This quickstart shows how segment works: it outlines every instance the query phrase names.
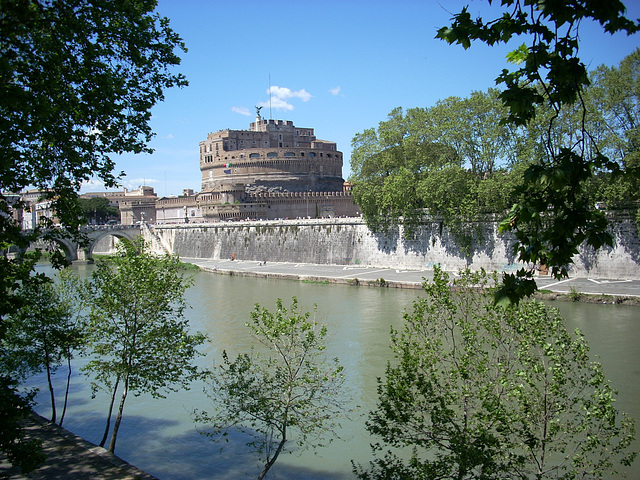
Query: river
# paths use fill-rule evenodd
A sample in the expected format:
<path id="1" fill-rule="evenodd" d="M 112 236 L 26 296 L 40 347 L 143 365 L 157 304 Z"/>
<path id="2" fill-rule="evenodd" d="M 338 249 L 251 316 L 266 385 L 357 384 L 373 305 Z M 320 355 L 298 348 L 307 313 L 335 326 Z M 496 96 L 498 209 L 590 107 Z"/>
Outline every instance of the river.
<path id="1" fill-rule="evenodd" d="M 187 314 L 193 329 L 207 333 L 212 341 L 203 350 L 207 355 L 199 360 L 203 366 L 219 361 L 222 350 L 226 349 L 232 358 L 237 352 L 249 350 L 252 340 L 246 322 L 256 302 L 273 311 L 276 298 L 282 298 L 287 306 L 293 296 L 298 298 L 301 309 L 311 310 L 316 303 L 319 317 L 329 328 L 328 355 L 339 357 L 345 368 L 347 383 L 353 394 L 354 415 L 343 421 L 339 439 L 318 450 L 281 456 L 268 477 L 274 479 L 353 479 L 351 460 L 365 464 L 370 458 L 370 444 L 373 440 L 364 429 L 365 414 L 376 404 L 376 378 L 383 375 L 386 362 L 392 356 L 388 347 L 390 326 L 400 327 L 403 310 L 410 309 L 413 301 L 421 295 L 421 291 L 303 283 L 292 281 L 220 275 L 198 272 L 193 287 L 186 292 L 191 308 Z M 193 408 L 207 409 L 209 404 L 200 384 L 194 384 L 191 390 L 178 392 L 157 400 L 145 396 L 128 398 L 115 454 L 162 480 L 221 479 L 256 478 L 259 469 L 257 458 L 237 434 L 227 442 L 214 443 L 198 433 L 191 419 Z M 632 306 L 574 303 L 555 303 L 567 320 L 568 327 L 581 329 L 590 343 L 592 355 L 598 356 L 611 383 L 619 392 L 617 407 L 633 416 L 640 426 L 640 309 Z M 92 400 L 87 378 L 75 374 L 73 381 L 70 406 L 63 427 L 96 444 L 100 440 L 106 413 L 107 395 L 101 392 Z M 44 394 L 45 384 L 41 376 L 34 379 L 44 391 L 37 397 L 39 404 L 36 410 L 44 416 L 49 415 L 48 397 Z M 57 376 L 57 388 L 61 395 L 65 374 L 61 369 Z M 87 275 L 93 267 L 77 264 L 76 269 L 81 276 Z M 629 473 L 629 478 L 640 478 L 639 460 Z M 83 361 L 75 361 L 76 373 Z M 40 266 L 41 271 L 50 272 L 48 267 Z"/>

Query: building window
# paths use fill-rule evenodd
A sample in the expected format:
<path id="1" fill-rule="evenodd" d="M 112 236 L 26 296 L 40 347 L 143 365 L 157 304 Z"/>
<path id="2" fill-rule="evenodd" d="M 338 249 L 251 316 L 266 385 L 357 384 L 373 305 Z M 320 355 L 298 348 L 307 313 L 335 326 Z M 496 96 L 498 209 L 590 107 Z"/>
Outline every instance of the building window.
<path id="1" fill-rule="evenodd" d="M 309 157 L 314 157 L 316 156 L 314 152 L 310 152 L 309 155 Z"/>
<path id="2" fill-rule="evenodd" d="M 295 153 L 293 152 L 285 152 L 284 155 L 286 157 L 295 157 Z"/>
<path id="3" fill-rule="evenodd" d="M 277 152 L 269 152 L 268 154 L 267 152 L 267 157 L 270 158 L 276 157 L 278 156 Z"/>
<path id="4" fill-rule="evenodd" d="M 260 154 L 258 153 L 251 153 L 249 157 L 250 158 L 260 158 Z"/>

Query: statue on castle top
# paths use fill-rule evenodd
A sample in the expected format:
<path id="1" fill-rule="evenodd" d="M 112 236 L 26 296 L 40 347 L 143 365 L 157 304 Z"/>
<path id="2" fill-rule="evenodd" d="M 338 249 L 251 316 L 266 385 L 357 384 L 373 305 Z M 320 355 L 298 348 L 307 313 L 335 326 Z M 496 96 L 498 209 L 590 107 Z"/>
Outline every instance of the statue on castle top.
<path id="1" fill-rule="evenodd" d="M 256 115 L 259 120 L 261 117 L 261 116 L 260 112 L 263 107 L 264 106 L 255 106 L 256 111 Z"/>

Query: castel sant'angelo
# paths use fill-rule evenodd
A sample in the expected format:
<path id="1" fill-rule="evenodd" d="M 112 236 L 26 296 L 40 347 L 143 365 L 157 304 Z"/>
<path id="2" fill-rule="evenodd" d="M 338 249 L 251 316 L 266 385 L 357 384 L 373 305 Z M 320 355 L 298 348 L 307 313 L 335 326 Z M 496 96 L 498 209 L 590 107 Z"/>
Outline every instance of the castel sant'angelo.
<path id="1" fill-rule="evenodd" d="M 262 219 L 351 216 L 357 215 L 357 208 L 353 201 L 350 189 L 342 177 L 343 155 L 337 148 L 336 143 L 317 139 L 313 129 L 297 127 L 290 121 L 263 119 L 257 107 L 257 117 L 247 130 L 233 130 L 227 129 L 208 134 L 207 139 L 200 142 L 200 167 L 202 178 L 202 188 L 199 193 L 185 192 L 184 196 L 159 198 L 155 203 L 155 223 L 190 223 L 220 221 Z M 132 211 L 132 221 L 138 216 Z M 150 211 L 144 216 L 149 221 Z"/>

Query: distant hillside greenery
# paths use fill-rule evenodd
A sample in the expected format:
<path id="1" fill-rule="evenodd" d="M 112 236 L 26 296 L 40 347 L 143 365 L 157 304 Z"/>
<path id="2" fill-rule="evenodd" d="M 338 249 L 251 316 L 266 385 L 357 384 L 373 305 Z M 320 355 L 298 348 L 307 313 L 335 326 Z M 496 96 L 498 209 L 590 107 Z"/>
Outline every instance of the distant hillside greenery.
<path id="1" fill-rule="evenodd" d="M 354 198 L 371 230 L 384 231 L 401 223 L 406 236 L 411 236 L 424 215 L 437 216 L 464 248 L 469 247 L 474 235 L 470 221 L 481 219 L 486 214 L 498 214 L 501 218 L 517 201 L 516 186 L 521 185 L 527 166 L 548 161 L 551 153 L 545 148 L 545 138 L 553 135 L 555 148 L 573 148 L 581 139 L 582 132 L 588 132 L 584 156 L 590 159 L 601 153 L 621 166 L 619 174 L 596 170 L 587 181 L 582 194 L 592 209 L 629 210 L 639 223 L 638 203 L 640 193 L 640 48 L 615 67 L 601 66 L 590 74 L 590 85 L 584 92 L 586 114 L 578 104 L 560 112 L 555 122 L 548 121 L 556 112 L 543 109 L 526 127 L 504 122 L 507 112 L 496 89 L 473 93 L 467 98 L 449 97 L 427 108 L 395 109 L 378 126 L 357 134 L 352 141 L 351 166 Z"/>

